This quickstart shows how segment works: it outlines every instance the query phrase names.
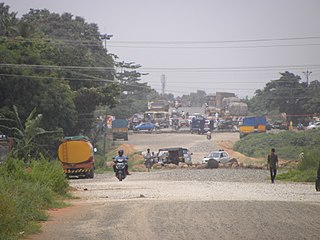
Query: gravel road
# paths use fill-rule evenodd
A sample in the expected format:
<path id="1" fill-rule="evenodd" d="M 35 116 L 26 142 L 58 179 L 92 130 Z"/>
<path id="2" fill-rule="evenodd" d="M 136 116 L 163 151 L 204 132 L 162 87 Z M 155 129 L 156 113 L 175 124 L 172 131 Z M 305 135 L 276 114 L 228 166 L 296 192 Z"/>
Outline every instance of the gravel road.
<path id="1" fill-rule="evenodd" d="M 188 133 L 180 133 L 176 134 L 172 133 L 152 134 L 143 133 L 139 134 L 130 134 L 129 139 L 129 143 L 134 145 L 138 151 L 146 151 L 147 148 L 149 148 L 156 153 L 160 148 L 173 147 L 184 147 L 189 149 L 193 154 L 192 158 L 194 163 L 201 162 L 202 158 L 207 155 L 211 151 L 219 149 L 217 142 L 224 140 L 234 142 L 239 140 L 239 133 L 230 132 L 220 133 L 215 133 L 215 131 L 212 135 L 212 140 L 208 141 L 205 135 L 192 134 Z"/>
<path id="2" fill-rule="evenodd" d="M 180 169 L 145 172 L 135 172 L 120 183 L 111 173 L 99 174 L 93 179 L 70 180 L 71 185 L 75 190 L 73 194 L 80 198 L 72 201 L 73 206 L 53 213 L 51 219 L 43 225 L 43 233 L 29 238 L 33 240 L 40 239 L 68 239 L 72 240 L 87 239 L 186 239 L 310 239 L 319 239 L 320 233 L 320 194 L 315 191 L 313 184 L 276 182 L 274 185 L 270 183 L 268 171 L 251 169 Z M 135 143 L 137 150 L 143 150 L 147 147 L 154 148 L 165 142 L 169 145 L 171 140 L 177 146 L 184 142 L 186 147 L 193 147 L 200 146 L 197 151 L 198 154 L 207 150 L 207 146 L 201 142 L 205 136 L 189 135 L 188 141 L 176 135 L 164 140 L 156 137 L 147 137 L 142 134 L 138 134 L 130 137 Z M 210 147 L 215 147 L 213 140 Z"/>

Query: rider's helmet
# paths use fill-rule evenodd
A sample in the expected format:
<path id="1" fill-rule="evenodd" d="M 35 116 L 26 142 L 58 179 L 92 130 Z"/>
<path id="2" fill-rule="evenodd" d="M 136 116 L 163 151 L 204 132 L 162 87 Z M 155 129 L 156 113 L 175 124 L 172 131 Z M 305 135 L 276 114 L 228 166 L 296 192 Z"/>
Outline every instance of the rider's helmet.
<path id="1" fill-rule="evenodd" d="M 118 150 L 119 157 L 120 156 L 122 156 L 124 152 L 121 148 L 120 150 Z"/>

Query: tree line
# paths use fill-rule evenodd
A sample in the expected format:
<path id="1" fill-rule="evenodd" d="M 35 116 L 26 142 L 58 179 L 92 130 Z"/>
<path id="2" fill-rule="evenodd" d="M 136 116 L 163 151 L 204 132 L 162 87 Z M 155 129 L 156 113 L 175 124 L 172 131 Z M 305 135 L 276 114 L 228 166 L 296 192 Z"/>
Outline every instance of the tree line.
<path id="1" fill-rule="evenodd" d="M 287 119 L 296 123 L 300 121 L 306 121 L 312 116 L 319 116 L 320 112 L 320 84 L 319 80 L 315 80 L 309 83 L 303 82 L 300 76 L 290 72 L 286 71 L 280 74 L 280 78 L 276 80 L 272 80 L 267 83 L 263 89 L 256 90 L 254 97 L 245 100 L 247 101 L 249 110 L 252 114 L 268 115 L 284 113 L 288 116 Z"/>
<path id="2" fill-rule="evenodd" d="M 28 136 L 35 146 L 46 146 L 41 151 L 44 152 L 63 135 L 90 135 L 96 120 L 95 111 L 98 106 L 107 106 L 110 113 L 120 116 L 147 109 L 147 100 L 157 96 L 157 92 L 153 90 L 145 83 L 141 83 L 141 76 L 146 73 L 139 73 L 139 64 L 119 62 L 116 54 L 108 53 L 103 46 L 100 33 L 96 24 L 86 22 L 84 18 L 67 13 L 59 14 L 44 10 L 32 9 L 21 17 L 17 19 L 17 13 L 10 11 L 10 7 L 0 2 L 0 133 L 14 137 L 16 142 Z M 28 128 L 26 124 L 34 124 L 37 123 L 34 128 L 61 134 L 55 134 L 54 140 L 46 134 L 39 134 L 35 130 L 32 137 L 22 132 Z M 119 106 L 116 111 L 115 106 Z"/>

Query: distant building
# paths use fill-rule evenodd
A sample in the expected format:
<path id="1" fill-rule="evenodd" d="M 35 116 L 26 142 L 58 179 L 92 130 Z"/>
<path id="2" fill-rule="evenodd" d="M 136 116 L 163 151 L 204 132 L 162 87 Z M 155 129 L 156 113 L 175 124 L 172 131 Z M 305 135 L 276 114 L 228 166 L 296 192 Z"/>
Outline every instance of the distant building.
<path id="1" fill-rule="evenodd" d="M 216 95 L 214 94 L 210 94 L 206 95 L 206 96 L 205 100 L 209 108 L 210 107 L 216 107 Z"/>
<path id="2" fill-rule="evenodd" d="M 235 97 L 235 93 L 223 92 L 216 92 L 216 107 L 221 108 L 223 107 L 223 104 L 222 103 L 224 98 Z"/>

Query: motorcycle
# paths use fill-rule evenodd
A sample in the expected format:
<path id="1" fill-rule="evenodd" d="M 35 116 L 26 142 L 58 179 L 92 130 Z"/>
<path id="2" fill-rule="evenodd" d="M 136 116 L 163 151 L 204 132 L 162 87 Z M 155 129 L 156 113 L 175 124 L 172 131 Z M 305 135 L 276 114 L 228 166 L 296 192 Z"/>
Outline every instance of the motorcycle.
<path id="1" fill-rule="evenodd" d="M 121 181 L 126 178 L 127 175 L 126 168 L 128 160 L 128 158 L 112 158 L 114 159 L 115 167 L 115 174 L 119 181 Z"/>
<path id="2" fill-rule="evenodd" d="M 206 136 L 208 140 L 211 140 L 212 136 L 211 137 L 211 133 L 207 133 Z"/>

